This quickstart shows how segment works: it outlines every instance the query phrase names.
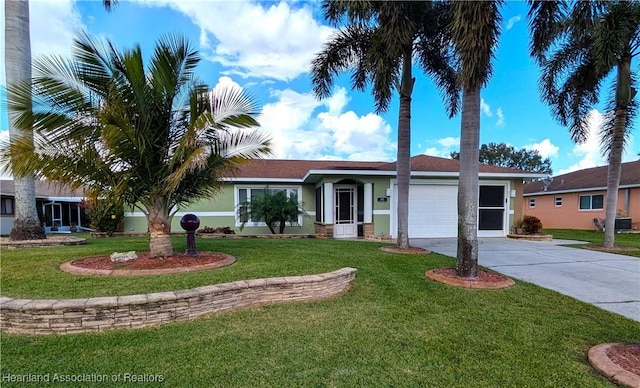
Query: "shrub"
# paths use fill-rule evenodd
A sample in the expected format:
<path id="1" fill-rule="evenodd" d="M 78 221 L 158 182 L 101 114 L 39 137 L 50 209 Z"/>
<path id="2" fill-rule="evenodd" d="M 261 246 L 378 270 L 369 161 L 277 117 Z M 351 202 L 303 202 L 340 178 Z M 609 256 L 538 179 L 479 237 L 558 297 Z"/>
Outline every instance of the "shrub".
<path id="1" fill-rule="evenodd" d="M 122 204 L 112 203 L 102 200 L 93 200 L 87 201 L 83 200 L 80 205 L 85 208 L 86 214 L 90 220 L 90 227 L 98 232 L 105 232 L 111 237 L 116 230 L 117 231 L 124 217 L 124 208 Z"/>
<path id="2" fill-rule="evenodd" d="M 223 234 L 235 234 L 235 232 L 230 226 L 220 227 L 212 228 L 214 227 L 205 226 L 205 227 L 197 231 L 197 233 L 202 233 Z"/>
<path id="3" fill-rule="evenodd" d="M 534 216 L 524 215 L 520 224 L 525 234 L 539 234 L 543 226 L 540 219 Z"/>

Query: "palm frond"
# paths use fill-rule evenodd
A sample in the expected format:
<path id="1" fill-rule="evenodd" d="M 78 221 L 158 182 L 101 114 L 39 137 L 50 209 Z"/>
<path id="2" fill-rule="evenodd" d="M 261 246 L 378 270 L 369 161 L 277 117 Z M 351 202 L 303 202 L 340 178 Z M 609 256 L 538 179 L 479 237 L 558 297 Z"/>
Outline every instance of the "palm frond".
<path id="1" fill-rule="evenodd" d="M 612 151 L 617 136 L 622 136 L 622 148 L 626 148 L 631 138 L 634 127 L 634 123 L 637 111 L 637 99 L 633 98 L 626 106 L 621 106 L 616 102 L 617 85 L 613 82 L 609 89 L 608 99 L 608 103 L 603 123 L 599 131 L 600 147 L 602 155 L 608 157 Z M 632 86 L 637 86 L 637 80 L 634 74 L 632 74 Z"/>
<path id="2" fill-rule="evenodd" d="M 492 74 L 492 60 L 494 56 L 494 50 L 500 34 L 501 16 L 499 10 L 502 1 L 489 1 L 471 2 L 455 1 L 451 4 L 453 11 L 453 20 L 451 26 L 452 42 L 461 65 L 459 76 L 459 84 L 466 89 L 475 89 L 483 87 L 488 81 Z"/>
<path id="3" fill-rule="evenodd" d="M 566 27 L 566 15 L 568 8 L 567 1 L 528 0 L 530 7 L 527 17 L 531 36 L 530 49 L 530 55 L 536 59 L 539 64 L 543 62 L 548 52 L 555 42 L 562 39 L 564 35 L 568 31 Z"/>
<path id="4" fill-rule="evenodd" d="M 336 32 L 335 32 L 312 61 L 311 66 L 313 92 L 317 97 L 322 98 L 328 97 L 331 93 L 331 87 L 336 76 L 340 73 L 356 67 L 352 74 L 352 83 L 355 88 L 359 89 L 363 89 L 371 78 L 371 74 L 367 71 L 371 66 L 365 60 L 364 55 L 370 51 L 371 43 L 371 30 L 362 26 L 356 25 L 351 25 Z"/>

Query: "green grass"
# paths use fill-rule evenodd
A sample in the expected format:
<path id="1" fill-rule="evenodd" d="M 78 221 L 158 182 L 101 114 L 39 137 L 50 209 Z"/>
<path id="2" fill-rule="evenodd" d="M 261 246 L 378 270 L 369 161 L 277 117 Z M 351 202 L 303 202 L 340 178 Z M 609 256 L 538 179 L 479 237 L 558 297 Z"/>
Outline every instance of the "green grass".
<path id="1" fill-rule="evenodd" d="M 34 336 L 1 335 L 1 376 L 25 374 L 50 376 L 88 374 L 119 375 L 118 382 L 98 383 L 94 386 L 132 385 L 124 380 L 125 374 L 162 376 L 166 386 L 216 387 L 363 386 L 495 387 L 500 386 L 544 387 L 603 387 L 612 385 L 588 365 L 587 352 L 590 347 L 604 342 L 640 342 L 640 323 L 522 281 L 507 290 L 477 291 L 455 288 L 425 280 L 423 272 L 432 268 L 454 266 L 454 259 L 439 255 L 401 255 L 379 251 L 379 243 L 325 240 L 275 240 L 257 239 L 227 240 L 198 240 L 199 249 L 225 252 L 236 256 L 238 261 L 230 267 L 205 272 L 154 277 L 112 278 L 74 276 L 58 271 L 59 264 L 76 257 L 147 248 L 145 238 L 116 238 L 92 240 L 85 246 L 2 251 L 1 264 L 2 295 L 16 297 L 51 298 L 117 295 L 177 289 L 249 278 L 320 273 L 348 266 L 359 269 L 353 288 L 344 295 L 320 302 L 279 304 L 226 313 L 156 328 L 64 336 Z M 176 250 L 185 249 L 181 239 L 176 239 Z"/>
<path id="2" fill-rule="evenodd" d="M 603 240 L 603 232 L 592 230 L 557 229 L 545 229 L 545 233 L 552 234 L 557 239 L 566 239 L 590 242 L 592 244 L 602 246 Z M 619 247 L 636 248 L 635 250 L 611 251 L 614 253 L 636 257 L 640 257 L 640 233 L 615 233 L 615 245 Z M 570 245 L 574 247 L 583 248 L 585 247 L 581 245 Z"/>

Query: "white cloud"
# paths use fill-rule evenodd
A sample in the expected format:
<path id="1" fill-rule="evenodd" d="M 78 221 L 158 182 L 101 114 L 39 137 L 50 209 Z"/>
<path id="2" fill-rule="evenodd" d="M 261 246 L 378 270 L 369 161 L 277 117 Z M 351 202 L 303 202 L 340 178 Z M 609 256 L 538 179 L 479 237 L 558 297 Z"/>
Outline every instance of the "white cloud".
<path id="1" fill-rule="evenodd" d="M 587 139 L 583 144 L 575 144 L 570 155 L 581 159 L 567 168 L 559 171 L 556 173 L 559 175 L 578 170 L 588 168 L 599 166 L 607 164 L 606 159 L 600 154 L 599 129 L 602 124 L 604 117 L 600 112 L 594 109 L 588 113 L 588 135 Z"/>
<path id="2" fill-rule="evenodd" d="M 435 146 L 429 147 L 422 153 L 427 155 L 440 157 L 449 158 L 452 151 L 456 151 L 459 149 L 460 139 L 459 137 L 447 137 L 443 138 L 435 139 L 430 139 L 426 140 L 426 144 L 435 144 Z"/>
<path id="3" fill-rule="evenodd" d="M 341 159 L 386 161 L 395 159 L 396 143 L 389 140 L 391 128 L 382 117 L 372 113 L 361 116 L 352 111 L 343 112 L 348 100 L 345 88 L 339 88 L 325 101 L 319 101 L 310 93 L 300 93 L 290 89 L 273 91 L 272 95 L 277 101 L 265 105 L 259 119 L 262 129 L 272 136 L 274 157 L 288 159 Z"/>
<path id="4" fill-rule="evenodd" d="M 498 120 L 495 125 L 499 127 L 503 127 L 505 124 L 503 111 L 501 107 L 499 107 L 496 112 L 496 114 L 498 118 Z"/>
<path id="5" fill-rule="evenodd" d="M 601 151 L 599 131 L 605 116 L 597 110 L 593 108 L 588 115 L 588 136 L 586 141 L 582 144 L 575 144 L 569 156 L 580 158 L 579 161 L 569 166 L 568 168 L 560 170 L 557 174 L 559 175 L 578 170 L 599 166 L 607 165 L 608 161 Z M 622 154 L 622 162 L 628 162 L 637 160 L 636 151 L 629 145 Z M 633 142 L 633 137 L 631 137 L 627 144 L 632 146 Z"/>
<path id="6" fill-rule="evenodd" d="M 137 0 L 141 3 L 151 6 L 167 6 L 188 16 L 201 30 L 201 42 L 209 43 L 205 49 L 210 45 L 211 50 L 203 50 L 203 57 L 229 68 L 227 75 L 239 75 L 245 77 L 265 77 L 288 81 L 308 71 L 311 59 L 318 52 L 333 30 L 314 19 L 311 7 L 303 2 L 290 4 L 286 1 L 260 3 L 253 1 L 217 1 L 207 2 L 205 7 L 200 1 L 164 0 Z"/>
<path id="7" fill-rule="evenodd" d="M 85 29 L 81 17 L 72 0 L 38 0 L 30 2 L 30 23 L 31 45 L 33 56 L 35 58 L 41 55 L 47 55 L 54 54 L 69 57 L 71 54 L 72 43 L 77 31 Z"/>
<path id="8" fill-rule="evenodd" d="M 481 99 L 480 106 L 482 111 L 486 116 L 491 117 L 493 116 L 490 106 L 484 99 Z"/>
<path id="9" fill-rule="evenodd" d="M 442 138 L 437 140 L 437 143 L 443 146 L 448 148 L 455 147 L 459 147 L 460 142 L 460 138 L 458 137 L 445 137 L 447 138 Z"/>
<path id="10" fill-rule="evenodd" d="M 519 21 L 521 20 L 521 16 L 520 15 L 516 15 L 516 16 L 510 18 L 507 22 L 506 29 L 509 30 Z"/>
<path id="11" fill-rule="evenodd" d="M 526 145 L 523 146 L 523 148 L 528 149 L 537 150 L 542 157 L 542 158 L 546 158 L 550 157 L 557 158 L 558 156 L 559 147 L 554 145 L 549 138 L 547 138 L 540 142 Z"/>
<path id="12" fill-rule="evenodd" d="M 494 116 L 494 112 L 492 110 L 490 105 L 482 98 L 481 99 L 480 104 L 480 108 L 482 112 L 483 113 L 488 117 L 492 117 Z M 503 127 L 505 124 L 504 115 L 503 111 L 501 107 L 498 107 L 495 113 L 497 117 L 497 122 L 496 120 L 495 126 L 499 127 Z"/>

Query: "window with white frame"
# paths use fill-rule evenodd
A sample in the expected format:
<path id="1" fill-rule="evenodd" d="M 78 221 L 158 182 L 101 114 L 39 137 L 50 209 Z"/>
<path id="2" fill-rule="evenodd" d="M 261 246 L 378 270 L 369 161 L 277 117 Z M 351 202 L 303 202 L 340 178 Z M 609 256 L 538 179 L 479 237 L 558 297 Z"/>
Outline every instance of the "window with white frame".
<path id="1" fill-rule="evenodd" d="M 14 213 L 14 202 L 13 198 L 7 197 L 3 197 L 1 198 L 0 199 L 0 214 L 5 215 L 13 215 Z"/>
<path id="2" fill-rule="evenodd" d="M 237 187 L 236 206 L 237 211 L 236 226 L 240 226 L 243 222 L 250 223 L 257 226 L 265 226 L 264 222 L 260 220 L 249 219 L 250 215 L 245 211 L 245 207 L 248 202 L 263 195 L 265 190 L 278 191 L 282 191 L 286 192 L 288 197 L 294 196 L 301 202 L 301 187 L 288 187 L 268 186 L 270 187 L 259 186 L 249 187 L 245 186 L 243 187 Z M 302 224 L 301 216 L 297 223 Z"/>
<path id="3" fill-rule="evenodd" d="M 563 202 L 563 198 L 560 196 L 556 196 L 555 199 L 555 207 L 561 207 Z"/>
<path id="4" fill-rule="evenodd" d="M 604 196 L 601 194 L 597 195 L 579 195 L 579 210 L 596 210 L 603 209 L 604 201 Z"/>
<path id="5" fill-rule="evenodd" d="M 536 204 L 536 199 L 534 198 L 530 198 L 529 201 L 529 208 L 535 208 Z"/>

